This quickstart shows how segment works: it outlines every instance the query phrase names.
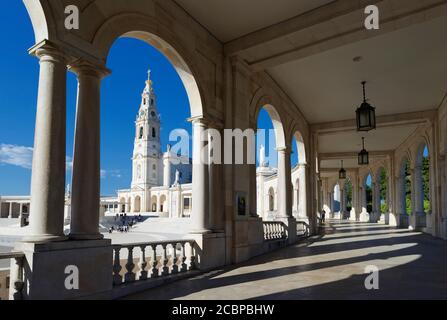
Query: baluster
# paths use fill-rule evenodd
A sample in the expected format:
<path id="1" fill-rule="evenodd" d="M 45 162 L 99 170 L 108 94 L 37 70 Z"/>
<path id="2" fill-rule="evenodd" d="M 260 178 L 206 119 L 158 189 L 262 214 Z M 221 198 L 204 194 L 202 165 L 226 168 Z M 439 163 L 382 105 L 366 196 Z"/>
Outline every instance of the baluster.
<path id="1" fill-rule="evenodd" d="M 118 285 L 122 284 L 122 277 L 120 274 L 120 272 L 122 269 L 120 261 L 120 253 L 121 247 L 117 246 L 115 246 L 114 249 L 114 256 L 113 275 L 113 283 L 114 285 Z"/>
<path id="2" fill-rule="evenodd" d="M 146 280 L 148 277 L 148 272 L 146 269 L 147 264 L 145 252 L 146 247 L 147 246 L 143 245 L 140 247 L 141 253 L 140 251 L 139 265 L 138 265 L 140 270 L 139 275 L 139 280 Z"/>
<path id="3" fill-rule="evenodd" d="M 152 269 L 151 278 L 156 278 L 159 276 L 158 263 L 157 259 L 156 252 L 157 245 L 155 244 L 151 246 L 153 252 L 152 255 Z"/>
<path id="4" fill-rule="evenodd" d="M 169 260 L 167 252 L 167 244 L 163 244 L 162 246 L 163 250 L 162 257 L 161 259 L 163 267 L 162 268 L 162 276 L 166 276 L 169 275 L 169 265 L 168 267 Z"/>
<path id="5" fill-rule="evenodd" d="M 266 225 L 266 230 L 267 230 L 266 234 L 267 240 L 270 240 L 271 238 L 271 225 L 272 224 L 268 223 Z"/>
<path id="6" fill-rule="evenodd" d="M 125 282 L 131 282 L 135 281 L 135 274 L 133 271 L 135 265 L 133 262 L 133 246 L 129 246 L 128 249 L 128 255 L 127 262 L 125 266 L 127 271 L 125 275 Z"/>
<path id="7" fill-rule="evenodd" d="M 185 263 L 187 259 L 186 252 L 186 248 L 185 250 L 186 244 L 187 243 L 181 243 L 181 272 L 186 272 L 187 270 L 187 264 Z"/>
<path id="8" fill-rule="evenodd" d="M 177 243 L 174 243 L 172 244 L 173 248 L 172 265 L 172 274 L 175 274 L 179 272 L 179 264 L 180 258 L 181 257 L 177 256 Z"/>
<path id="9" fill-rule="evenodd" d="M 23 269 L 24 257 L 15 257 L 14 259 L 15 265 L 11 267 L 10 272 L 10 288 L 12 288 L 10 295 L 10 297 L 14 300 L 22 300 L 23 298 L 23 290 L 24 286 L 23 275 Z"/>
<path id="10" fill-rule="evenodd" d="M 188 254 L 189 262 L 189 270 L 194 270 L 196 267 L 196 260 L 194 246 L 194 242 L 188 242 L 189 244 L 189 250 Z"/>

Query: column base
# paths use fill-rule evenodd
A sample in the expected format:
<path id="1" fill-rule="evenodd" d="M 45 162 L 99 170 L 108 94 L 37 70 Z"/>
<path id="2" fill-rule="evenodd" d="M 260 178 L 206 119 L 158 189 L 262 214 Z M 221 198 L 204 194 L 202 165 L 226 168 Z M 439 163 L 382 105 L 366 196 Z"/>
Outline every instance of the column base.
<path id="1" fill-rule="evenodd" d="M 14 249 L 25 253 L 24 270 L 24 275 L 25 283 L 22 292 L 22 298 L 26 300 L 48 300 L 79 299 L 91 297 L 97 295 L 106 295 L 111 293 L 112 285 L 113 252 L 110 240 L 98 240 L 94 241 L 76 241 L 52 242 L 43 244 L 29 243 L 18 243 Z M 67 283 L 71 283 L 70 276 L 77 278 L 79 286 L 77 290 L 67 286 Z M 77 273 L 73 271 L 77 269 Z"/>
<path id="2" fill-rule="evenodd" d="M 233 223 L 233 230 L 234 254 L 231 262 L 236 263 L 242 262 L 264 253 L 263 248 L 264 238 L 263 221 L 261 218 L 243 217 L 236 217 Z"/>
<path id="3" fill-rule="evenodd" d="M 409 221 L 410 219 L 408 214 L 404 213 L 405 214 L 399 214 L 399 218 L 398 225 L 399 228 L 408 228 L 410 226 Z"/>
<path id="4" fill-rule="evenodd" d="M 75 234 L 69 234 L 69 239 L 72 240 L 100 240 L 104 238 L 105 237 L 101 234 L 100 233 L 96 234 L 79 234 L 73 233 Z"/>
<path id="5" fill-rule="evenodd" d="M 367 212 L 363 212 L 365 211 L 361 212 L 359 219 L 360 222 L 368 222 L 369 224 L 370 220 L 370 214 Z"/>
<path id="6" fill-rule="evenodd" d="M 204 271 L 211 270 L 225 265 L 226 258 L 224 253 L 225 251 L 225 233 L 217 233 L 207 232 L 209 233 L 193 234 L 192 235 L 196 243 L 194 249 L 196 253 L 196 259 L 195 264 L 199 270 Z"/>
<path id="7" fill-rule="evenodd" d="M 64 235 L 60 235 L 60 236 L 48 234 L 45 234 L 41 235 L 29 235 L 22 238 L 21 242 L 26 243 L 32 243 L 39 244 L 51 242 L 59 242 L 64 241 L 68 239 L 68 237 Z"/>
<path id="8" fill-rule="evenodd" d="M 420 231 L 424 228 L 426 227 L 426 220 L 427 218 L 425 212 L 419 212 L 412 214 L 410 217 L 410 223 L 409 228 L 413 230 L 417 230 Z"/>

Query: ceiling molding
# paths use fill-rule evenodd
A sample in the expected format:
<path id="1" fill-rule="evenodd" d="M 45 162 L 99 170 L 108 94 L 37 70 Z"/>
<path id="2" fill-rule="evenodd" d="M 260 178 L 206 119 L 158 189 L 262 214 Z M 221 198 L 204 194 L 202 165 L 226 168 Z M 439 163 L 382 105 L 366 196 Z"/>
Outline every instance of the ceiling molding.
<path id="1" fill-rule="evenodd" d="M 429 0 L 419 1 L 397 0 L 372 0 L 368 1 L 348 0 L 339 0 L 293 18 L 252 33 L 229 42 L 224 45 L 225 55 L 241 55 L 255 71 L 259 71 L 289 62 L 297 60 L 322 52 L 355 42 L 385 34 L 416 24 L 429 21 L 440 16 L 447 15 L 447 0 Z M 366 30 L 363 25 L 365 15 L 364 10 L 366 5 L 378 5 L 380 12 L 380 30 Z"/>

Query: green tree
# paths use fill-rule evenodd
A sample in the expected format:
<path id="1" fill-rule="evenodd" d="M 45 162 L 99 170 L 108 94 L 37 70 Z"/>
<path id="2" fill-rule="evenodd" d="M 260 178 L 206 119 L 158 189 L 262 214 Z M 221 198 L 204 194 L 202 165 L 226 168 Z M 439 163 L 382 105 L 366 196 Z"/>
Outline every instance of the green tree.
<path id="1" fill-rule="evenodd" d="M 411 214 L 412 212 L 411 193 L 411 176 L 409 166 L 409 162 L 407 159 L 405 166 L 405 185 L 406 205 L 406 212 L 407 214 Z"/>
<path id="2" fill-rule="evenodd" d="M 429 156 L 424 156 L 422 160 L 422 180 L 423 184 L 424 202 L 424 211 L 428 213 L 431 209 L 430 202 L 430 160 Z"/>
<path id="3" fill-rule="evenodd" d="M 346 206 L 347 211 L 349 212 L 352 208 L 352 190 L 353 190 L 351 181 L 349 180 L 347 180 L 345 184 L 345 189 L 347 201 Z"/>

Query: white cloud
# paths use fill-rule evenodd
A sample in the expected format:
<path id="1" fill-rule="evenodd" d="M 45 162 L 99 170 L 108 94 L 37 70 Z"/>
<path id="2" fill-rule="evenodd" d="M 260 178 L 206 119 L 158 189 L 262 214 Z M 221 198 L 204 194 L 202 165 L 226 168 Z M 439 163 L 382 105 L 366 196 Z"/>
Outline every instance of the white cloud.
<path id="1" fill-rule="evenodd" d="M 120 170 L 107 170 L 101 169 L 101 179 L 110 178 L 108 177 L 115 178 L 121 178 L 122 176 Z"/>
<path id="2" fill-rule="evenodd" d="M 66 157 L 66 170 L 68 171 L 72 171 L 73 167 L 73 161 L 71 157 L 67 156 Z"/>
<path id="3" fill-rule="evenodd" d="M 7 164 L 17 166 L 28 169 L 31 169 L 32 165 L 33 148 L 29 147 L 15 145 L 5 144 L 0 144 L 0 164 Z"/>
<path id="4" fill-rule="evenodd" d="M 5 164 L 12 165 L 28 169 L 32 168 L 33 147 L 22 146 L 9 144 L 0 144 L 0 165 Z M 68 171 L 72 171 L 72 158 L 68 156 L 66 158 L 66 167 Z"/>

